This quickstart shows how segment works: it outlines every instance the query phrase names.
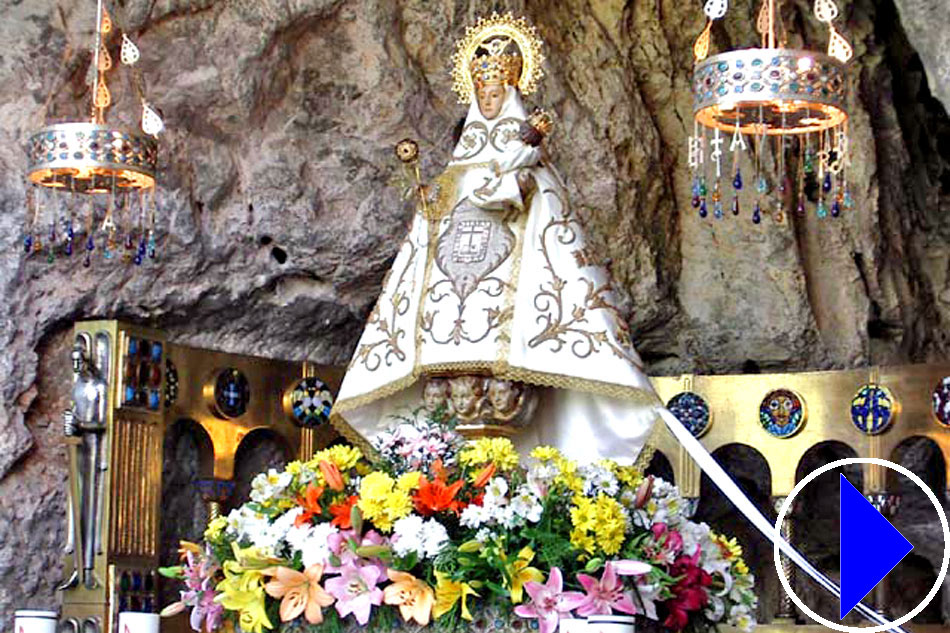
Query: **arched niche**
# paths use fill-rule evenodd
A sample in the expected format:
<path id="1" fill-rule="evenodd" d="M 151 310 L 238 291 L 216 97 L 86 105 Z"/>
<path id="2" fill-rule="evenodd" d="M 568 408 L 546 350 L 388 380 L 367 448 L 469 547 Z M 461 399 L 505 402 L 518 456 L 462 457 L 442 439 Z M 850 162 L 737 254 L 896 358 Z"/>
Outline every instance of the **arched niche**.
<path id="1" fill-rule="evenodd" d="M 201 425 L 191 419 L 180 419 L 167 427 L 163 443 L 163 457 L 160 550 L 160 565 L 165 566 L 177 564 L 178 557 L 177 552 L 180 540 L 199 541 L 207 524 L 207 512 L 198 489 L 198 481 L 211 476 L 213 465 L 213 445 L 210 437 Z M 167 604 L 178 599 L 177 583 L 163 582 L 161 589 L 161 604 Z"/>
<path id="2" fill-rule="evenodd" d="M 934 566 L 928 559 L 911 551 L 887 576 L 891 589 L 888 594 L 890 612 L 896 615 L 910 612 L 914 608 L 927 596 L 937 578 Z M 925 624 L 943 624 L 942 611 L 944 588 L 942 585 L 935 598 L 911 622 L 916 625 Z"/>
<path id="3" fill-rule="evenodd" d="M 921 478 L 934 493 L 940 496 L 946 488 L 946 466 L 943 455 L 938 444 L 933 440 L 924 436 L 911 436 L 901 441 L 894 449 L 888 459 L 905 467 Z M 932 510 L 932 504 L 923 492 L 912 481 L 889 468 L 886 473 L 886 486 L 888 491 L 902 494 L 902 504 L 909 502 L 915 504 L 919 503 Z"/>
<path id="4" fill-rule="evenodd" d="M 836 579 L 840 573 L 839 550 L 840 509 L 839 496 L 841 473 L 860 491 L 864 489 L 864 473 L 861 463 L 833 469 L 818 476 L 802 489 L 796 497 L 789 518 L 792 531 L 792 541 L 801 552 L 819 568 Z M 810 447 L 802 456 L 796 468 L 796 482 L 800 481 L 816 469 L 838 460 L 857 456 L 857 452 L 850 446 L 842 442 L 830 440 L 818 443 Z M 824 617 L 834 621 L 839 621 L 839 606 L 837 598 L 815 585 L 798 572 L 795 577 L 796 591 L 808 606 Z M 862 624 L 862 619 L 852 612 L 844 621 L 848 625 Z"/>
<path id="5" fill-rule="evenodd" d="M 727 499 L 704 473 L 700 485 L 700 499 L 694 520 L 707 522 L 714 531 L 736 537 L 743 550 L 743 558 L 755 575 L 759 605 L 757 617 L 760 622 L 770 620 L 781 589 L 772 562 L 772 545 L 735 508 L 732 502 Z M 765 457 L 756 449 L 747 445 L 735 443 L 722 446 L 713 451 L 713 456 L 766 517 L 774 518 L 771 500 L 771 469 Z"/>
<path id="6" fill-rule="evenodd" d="M 268 428 L 258 428 L 250 431 L 241 441 L 236 451 L 234 474 L 235 489 L 225 510 L 239 506 L 249 500 L 251 483 L 255 476 L 271 468 L 282 470 L 294 457 L 292 448 L 282 436 Z"/>
<path id="7" fill-rule="evenodd" d="M 914 550 L 888 574 L 890 585 L 889 599 L 895 602 L 894 613 L 905 613 L 925 598 L 936 579 L 935 569 L 939 568 L 944 546 L 938 515 L 928 496 L 908 478 L 889 468 L 885 477 L 887 493 L 899 495 L 900 502 L 891 522 L 914 546 Z M 911 436 L 901 441 L 887 457 L 890 461 L 900 464 L 918 476 L 936 495 L 942 502 L 946 485 L 944 456 L 936 442 L 924 436 Z M 941 623 L 940 607 L 934 606 L 943 604 L 943 586 L 939 595 L 912 622 L 916 624 Z"/>
<path id="8" fill-rule="evenodd" d="M 657 450 L 654 453 L 647 467 L 644 472 L 647 475 L 651 475 L 665 480 L 671 483 L 676 483 L 675 480 L 673 468 L 669 460 L 661 451 Z"/>

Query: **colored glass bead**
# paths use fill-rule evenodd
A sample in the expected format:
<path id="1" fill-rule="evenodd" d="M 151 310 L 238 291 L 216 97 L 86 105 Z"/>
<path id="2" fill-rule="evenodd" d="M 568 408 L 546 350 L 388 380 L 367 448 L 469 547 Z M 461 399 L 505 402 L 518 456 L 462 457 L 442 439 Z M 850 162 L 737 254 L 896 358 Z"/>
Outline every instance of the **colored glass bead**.
<path id="1" fill-rule="evenodd" d="M 701 198 L 699 209 L 699 214 L 701 218 L 706 218 L 708 214 L 708 210 L 706 200 L 705 198 Z"/>
<path id="2" fill-rule="evenodd" d="M 758 179 L 756 188 L 758 193 L 763 194 L 768 193 L 768 183 L 767 179 L 763 176 Z"/>
<path id="3" fill-rule="evenodd" d="M 712 199 L 714 203 L 721 201 L 721 195 L 720 191 L 719 184 L 718 181 L 714 186 L 712 194 Z"/>
<path id="4" fill-rule="evenodd" d="M 759 202 L 756 202 L 752 216 L 752 220 L 754 224 L 761 224 L 761 210 Z"/>
<path id="5" fill-rule="evenodd" d="M 147 250 L 148 257 L 154 259 L 156 256 L 157 248 L 157 244 L 154 235 L 150 235 L 148 239 L 148 243 Z"/>
<path id="6" fill-rule="evenodd" d="M 56 235 L 55 224 L 51 223 L 50 228 L 49 237 L 49 241 L 51 242 L 55 242 L 56 240 Z"/>
<path id="7" fill-rule="evenodd" d="M 91 235 L 87 238 L 86 245 L 86 250 L 92 252 L 95 248 L 95 243 L 94 239 L 92 235 Z"/>
<path id="8" fill-rule="evenodd" d="M 832 204 L 831 209 L 831 213 L 832 217 L 839 217 L 841 212 L 841 205 L 838 199 L 835 199 Z"/>
<path id="9" fill-rule="evenodd" d="M 83 261 L 83 266 L 87 268 L 91 265 L 91 260 L 89 252 L 87 250 L 87 253 Z"/>
<path id="10" fill-rule="evenodd" d="M 733 187 L 737 190 L 741 190 L 743 185 L 741 174 L 741 170 L 737 169 L 734 178 L 733 183 Z"/>
<path id="11" fill-rule="evenodd" d="M 66 241 L 64 249 L 64 252 L 66 256 L 71 256 L 73 252 L 73 243 L 71 239 Z"/>
<path id="12" fill-rule="evenodd" d="M 34 252 L 38 252 L 42 251 L 43 245 L 39 237 L 36 237 L 33 242 L 33 250 Z"/>
<path id="13" fill-rule="evenodd" d="M 713 214 L 716 219 L 723 219 L 723 209 L 722 204 L 720 200 L 714 200 L 714 210 Z"/>
<path id="14" fill-rule="evenodd" d="M 706 183 L 705 178 L 700 179 L 699 191 L 699 195 L 703 197 L 705 197 L 708 193 L 708 191 Z"/>
<path id="15" fill-rule="evenodd" d="M 698 208 L 700 204 L 700 197 L 697 195 L 693 195 L 691 203 L 693 208 Z"/>
<path id="16" fill-rule="evenodd" d="M 739 202 L 738 197 L 733 197 L 732 204 L 732 213 L 734 216 L 738 216 L 740 212 Z"/>
<path id="17" fill-rule="evenodd" d="M 819 200 L 817 207 L 817 216 L 822 219 L 827 217 L 828 213 L 828 210 L 824 200 Z"/>
<path id="18" fill-rule="evenodd" d="M 823 192 L 827 193 L 831 191 L 832 187 L 832 181 L 830 172 L 825 174 L 824 179 L 822 184 L 822 188 Z"/>
<path id="19" fill-rule="evenodd" d="M 52 264 L 54 261 L 54 255 L 52 251 L 52 250 L 48 251 L 48 252 L 46 260 L 48 264 Z"/>
<path id="20" fill-rule="evenodd" d="M 66 236 L 67 240 L 71 241 L 74 239 L 75 233 L 71 222 L 67 224 L 66 232 Z"/>
<path id="21" fill-rule="evenodd" d="M 804 203 L 804 201 L 800 199 L 797 205 L 796 210 L 797 214 L 800 216 L 804 214 L 805 210 Z"/>
<path id="22" fill-rule="evenodd" d="M 844 209 L 849 210 L 853 208 L 854 203 L 853 198 L 851 194 L 849 189 L 845 189 L 843 200 L 843 205 Z"/>
<path id="23" fill-rule="evenodd" d="M 31 252 L 33 243 L 33 239 L 32 235 L 25 236 L 23 242 L 24 250 L 27 254 Z"/>
<path id="24" fill-rule="evenodd" d="M 805 152 L 803 169 L 806 174 L 810 174 L 814 172 L 814 161 L 815 155 L 814 150 L 809 149 Z"/>

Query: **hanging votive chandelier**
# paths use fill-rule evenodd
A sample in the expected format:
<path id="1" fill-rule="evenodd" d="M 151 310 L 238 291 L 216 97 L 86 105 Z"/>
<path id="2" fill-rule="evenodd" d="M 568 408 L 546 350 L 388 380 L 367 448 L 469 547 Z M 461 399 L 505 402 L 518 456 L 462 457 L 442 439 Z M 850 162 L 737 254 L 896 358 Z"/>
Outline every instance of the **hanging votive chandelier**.
<path id="1" fill-rule="evenodd" d="M 815 185 L 817 218 L 837 217 L 854 206 L 846 176 L 849 162 L 846 101 L 848 87 L 846 66 L 854 51 L 832 23 L 839 13 L 833 0 L 815 0 L 814 15 L 830 29 L 827 53 L 787 48 L 775 0 L 762 0 L 756 25 L 762 47 L 733 50 L 708 57 L 712 23 L 725 15 L 729 0 L 705 0 L 704 9 L 708 23 L 694 44 L 695 64 L 692 83 L 694 102 L 694 130 L 688 141 L 688 162 L 692 175 L 692 205 L 702 217 L 724 218 L 724 190 L 732 186 L 731 214 L 740 216 L 739 193 L 744 184 L 739 161 L 745 151 L 754 167 L 755 204 L 750 218 L 756 225 L 771 211 L 776 222 L 783 222 L 787 208 L 795 208 L 799 215 L 805 215 L 808 183 Z M 763 164 L 763 152 L 772 142 L 778 175 L 778 184 L 770 182 Z M 732 160 L 723 152 L 727 143 Z M 725 171 L 726 185 L 721 185 Z"/>
<path id="2" fill-rule="evenodd" d="M 96 250 L 104 259 L 130 261 L 137 265 L 156 256 L 155 218 L 156 214 L 155 182 L 158 149 L 157 136 L 164 128 L 162 120 L 146 99 L 144 82 L 136 63 L 141 55 L 127 32 L 115 20 L 119 6 L 110 13 L 102 0 L 97 0 L 95 38 L 87 80 L 91 95 L 90 115 L 87 119 L 50 124 L 31 135 L 27 144 L 28 163 L 27 216 L 23 246 L 26 253 L 46 253 L 47 262 L 52 263 L 56 257 L 84 253 L 83 264 L 88 267 Z M 107 78 L 114 65 L 108 46 L 120 36 L 119 56 L 122 65 L 128 68 L 130 91 L 141 108 L 141 132 L 106 124 L 106 116 L 113 101 Z"/>

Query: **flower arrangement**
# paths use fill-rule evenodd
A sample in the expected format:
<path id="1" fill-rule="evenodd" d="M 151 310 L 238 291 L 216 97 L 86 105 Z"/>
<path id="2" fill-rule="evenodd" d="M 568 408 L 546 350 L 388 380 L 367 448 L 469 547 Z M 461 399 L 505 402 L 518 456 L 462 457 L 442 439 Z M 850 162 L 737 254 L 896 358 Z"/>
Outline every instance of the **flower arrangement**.
<path id="1" fill-rule="evenodd" d="M 164 609 L 165 616 L 191 607 L 191 626 L 208 633 L 230 623 L 249 633 L 278 629 L 339 631 L 349 623 L 390 628 L 401 621 L 453 631 L 481 610 L 534 622 L 541 633 L 554 633 L 561 619 L 616 613 L 644 615 L 671 631 L 706 630 L 722 623 L 752 629 L 756 604 L 753 581 L 736 542 L 684 517 L 685 503 L 671 484 L 609 460 L 581 466 L 549 447 L 538 447 L 525 457 L 505 438 L 487 438 L 465 441 L 440 422 L 418 416 L 400 420 L 374 443 L 379 459 L 373 464 L 356 448 L 337 445 L 317 453 L 310 461 L 290 463 L 282 473 L 273 469 L 254 478 L 250 502 L 208 523 L 203 546 L 183 543 L 183 564 L 162 572 L 185 582 L 180 601 Z"/>

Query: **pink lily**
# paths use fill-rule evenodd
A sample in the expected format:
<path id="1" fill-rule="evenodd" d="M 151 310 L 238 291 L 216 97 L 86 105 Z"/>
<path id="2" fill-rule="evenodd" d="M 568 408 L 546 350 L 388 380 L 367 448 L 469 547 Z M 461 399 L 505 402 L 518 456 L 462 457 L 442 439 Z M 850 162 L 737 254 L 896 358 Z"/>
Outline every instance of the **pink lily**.
<path id="1" fill-rule="evenodd" d="M 563 592 L 563 581 L 562 574 L 559 568 L 553 567 L 545 584 L 533 581 L 529 581 L 524 584 L 524 589 L 532 600 L 531 604 L 519 605 L 513 610 L 520 617 L 539 620 L 540 633 L 553 633 L 558 626 L 561 617 L 569 615 L 572 610 L 579 607 L 586 599 L 585 595 L 578 592 Z"/>
<path id="2" fill-rule="evenodd" d="M 335 606 L 341 618 L 353 613 L 359 625 L 365 625 L 369 619 L 372 607 L 381 605 L 383 598 L 383 590 L 376 586 L 386 576 L 382 568 L 376 565 L 363 565 L 359 566 L 350 561 L 339 568 L 340 576 L 329 579 L 324 583 L 326 591 L 337 599 Z"/>
<path id="3" fill-rule="evenodd" d="M 602 578 L 598 580 L 586 574 L 578 574 L 577 578 L 587 593 L 583 601 L 577 608 L 578 614 L 585 617 L 592 615 L 611 615 L 615 610 L 632 615 L 636 614 L 637 610 L 633 600 L 632 591 L 624 591 L 623 582 L 619 579 L 615 563 L 611 562 L 606 563 Z M 633 566 L 621 565 L 625 569 L 633 569 Z M 636 561 L 624 561 L 632 563 Z"/>

